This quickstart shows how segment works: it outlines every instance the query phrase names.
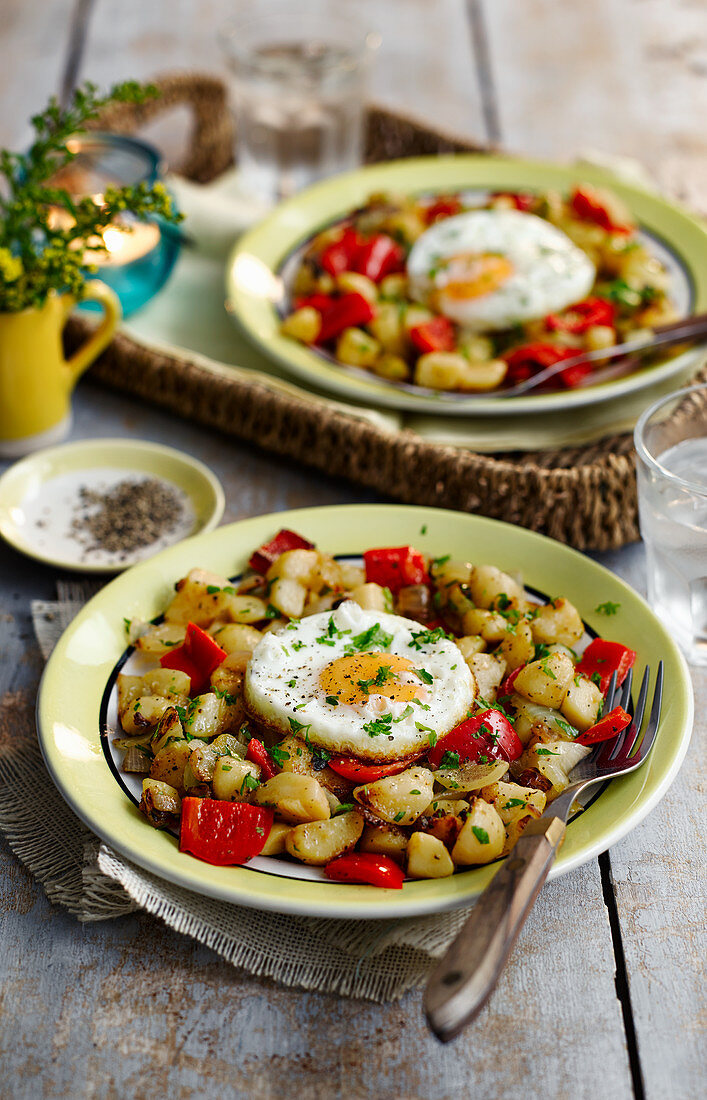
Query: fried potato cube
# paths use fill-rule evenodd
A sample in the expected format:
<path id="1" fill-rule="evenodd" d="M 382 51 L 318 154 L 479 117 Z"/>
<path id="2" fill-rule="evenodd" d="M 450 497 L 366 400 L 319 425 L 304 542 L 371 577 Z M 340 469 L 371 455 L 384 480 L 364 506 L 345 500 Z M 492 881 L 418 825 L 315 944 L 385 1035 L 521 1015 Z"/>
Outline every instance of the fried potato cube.
<path id="1" fill-rule="evenodd" d="M 454 871 L 454 864 L 443 842 L 435 836 L 425 832 L 417 831 L 410 836 L 407 846 L 407 872 L 410 877 L 423 879 L 428 878 L 440 878 L 450 876 Z"/>
<path id="2" fill-rule="evenodd" d="M 281 772 L 260 786 L 253 797 L 258 804 L 274 807 L 277 815 L 286 821 L 295 824 L 314 821 L 327 820 L 330 816 L 330 807 L 324 791 L 315 778 L 295 773 Z"/>
<path id="3" fill-rule="evenodd" d="M 300 824 L 290 831 L 286 838 L 286 847 L 289 854 L 305 863 L 316 866 L 322 866 L 338 856 L 352 849 L 360 838 L 364 825 L 363 813 L 356 810 L 340 814 L 328 820 L 321 820 Z"/>
<path id="4" fill-rule="evenodd" d="M 355 788 L 353 794 L 356 800 L 386 822 L 404 826 L 412 824 L 429 804 L 433 796 L 434 776 L 430 770 L 418 766 L 414 766 L 396 775 L 386 777 Z"/>
<path id="5" fill-rule="evenodd" d="M 585 677 L 577 675 L 570 683 L 560 709 L 564 717 L 575 727 L 582 732 L 589 728 L 595 723 L 603 697 L 600 688 Z"/>
<path id="6" fill-rule="evenodd" d="M 563 653 L 555 652 L 545 657 L 530 663 L 518 673 L 514 683 L 515 691 L 532 702 L 555 709 L 559 709 L 565 697 L 568 687 L 574 676 L 574 666 L 570 657 Z"/>
<path id="7" fill-rule="evenodd" d="M 488 864 L 499 857 L 503 849 L 506 837 L 502 820 L 495 807 L 480 798 L 476 798 L 473 802 L 451 853 L 453 862 L 458 865 Z"/>
<path id="8" fill-rule="evenodd" d="M 584 635 L 584 628 L 581 617 L 572 603 L 564 598 L 560 597 L 540 608 L 532 622 L 532 634 L 535 642 L 547 644 L 560 643 L 571 647 Z"/>
<path id="9" fill-rule="evenodd" d="M 406 850 L 408 836 L 397 826 L 382 822 L 378 825 L 366 824 L 359 845 L 359 851 L 389 856 L 397 861 L 402 862 Z"/>

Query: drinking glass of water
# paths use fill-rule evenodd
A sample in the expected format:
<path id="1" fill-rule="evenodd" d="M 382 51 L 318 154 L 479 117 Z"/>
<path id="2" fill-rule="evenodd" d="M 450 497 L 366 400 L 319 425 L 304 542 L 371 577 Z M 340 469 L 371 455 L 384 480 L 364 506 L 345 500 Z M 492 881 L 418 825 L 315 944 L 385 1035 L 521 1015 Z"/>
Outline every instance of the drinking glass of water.
<path id="1" fill-rule="evenodd" d="M 336 14 L 335 5 L 324 0 L 244 0 L 239 6 L 240 17 L 220 33 L 231 76 L 237 127 L 236 151 L 242 189 L 267 202 L 275 203 L 319 179 L 357 167 L 361 163 L 364 137 L 364 106 L 368 69 L 380 41 L 378 34 L 358 30 L 353 20 Z"/>
<path id="2" fill-rule="evenodd" d="M 635 428 L 640 526 L 647 553 L 648 597 L 650 604 L 672 633 L 691 662 L 707 666 L 707 384 L 688 388 L 663 398 L 645 411 Z"/>

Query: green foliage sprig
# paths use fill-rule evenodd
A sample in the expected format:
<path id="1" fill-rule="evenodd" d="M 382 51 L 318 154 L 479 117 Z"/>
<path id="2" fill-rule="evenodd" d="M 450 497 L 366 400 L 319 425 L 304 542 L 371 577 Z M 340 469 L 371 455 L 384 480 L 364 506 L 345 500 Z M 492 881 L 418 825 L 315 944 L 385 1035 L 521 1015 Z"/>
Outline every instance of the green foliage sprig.
<path id="1" fill-rule="evenodd" d="M 0 152 L 0 312 L 13 312 L 42 305 L 51 291 L 79 294 L 86 280 L 85 251 L 107 252 L 101 233 L 119 214 L 129 213 L 139 218 L 157 215 L 171 222 L 181 221 L 181 216 L 175 212 L 171 198 L 161 183 L 106 188 L 100 207 L 89 197 L 73 198 L 67 190 L 51 182 L 76 156 L 67 145 L 67 141 L 78 132 L 108 104 L 116 102 L 141 102 L 157 94 L 157 88 L 129 81 L 115 86 L 101 97 L 95 85 L 88 83 L 75 90 L 70 106 L 62 109 L 54 97 L 44 111 L 31 119 L 36 137 L 25 153 Z M 59 206 L 71 216 L 58 221 L 50 212 Z"/>

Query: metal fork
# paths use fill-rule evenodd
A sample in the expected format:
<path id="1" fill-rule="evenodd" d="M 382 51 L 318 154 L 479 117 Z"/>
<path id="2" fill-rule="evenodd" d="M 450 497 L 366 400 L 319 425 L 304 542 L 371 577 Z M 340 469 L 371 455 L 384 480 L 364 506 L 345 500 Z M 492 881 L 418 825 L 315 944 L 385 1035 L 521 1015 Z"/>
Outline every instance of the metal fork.
<path id="1" fill-rule="evenodd" d="M 612 741 L 599 743 L 591 755 L 580 762 L 570 774 L 571 783 L 539 819 L 530 822 L 509 855 L 476 903 L 469 918 L 441 961 L 432 973 L 425 991 L 424 1005 L 428 1023 L 435 1035 L 444 1042 L 451 1040 L 476 1017 L 491 995 L 523 925 L 551 868 L 563 839 L 570 810 L 575 801 L 587 788 L 633 771 L 644 764 L 653 745 L 659 723 L 662 699 L 663 665 L 660 661 L 650 711 L 643 739 L 639 742 L 647 701 L 650 669 L 645 668 L 632 723 Z M 603 712 L 608 713 L 618 700 L 625 710 L 630 705 L 632 674 L 630 670 L 619 695 L 614 672 L 608 688 Z"/>

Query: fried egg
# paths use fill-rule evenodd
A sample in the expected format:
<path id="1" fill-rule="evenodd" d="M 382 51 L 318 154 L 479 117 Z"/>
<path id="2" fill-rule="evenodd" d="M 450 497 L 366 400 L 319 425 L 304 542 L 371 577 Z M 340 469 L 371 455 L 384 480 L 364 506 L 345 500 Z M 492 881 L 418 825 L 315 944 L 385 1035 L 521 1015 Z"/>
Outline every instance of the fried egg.
<path id="1" fill-rule="evenodd" d="M 477 210 L 450 217 L 436 223 L 419 237 L 409 255 L 407 269 L 410 292 L 413 297 L 472 331 L 499 330 L 561 310 L 585 298 L 594 284 L 596 272 L 591 260 L 562 231 L 535 215 L 515 210 Z"/>
<path id="2" fill-rule="evenodd" d="M 245 675 L 244 698 L 250 716 L 281 735 L 294 733 L 325 750 L 375 761 L 399 760 L 420 753 L 464 719 L 475 698 L 475 681 L 456 644 L 407 618 L 363 609 L 353 601 L 346 601 L 333 611 L 315 614 L 275 632 L 268 632 L 254 650 Z"/>

